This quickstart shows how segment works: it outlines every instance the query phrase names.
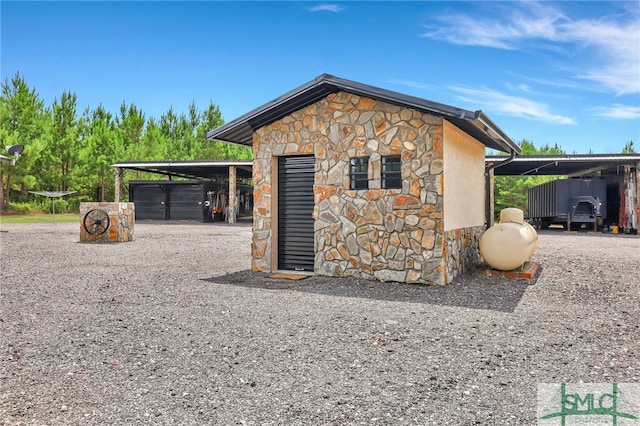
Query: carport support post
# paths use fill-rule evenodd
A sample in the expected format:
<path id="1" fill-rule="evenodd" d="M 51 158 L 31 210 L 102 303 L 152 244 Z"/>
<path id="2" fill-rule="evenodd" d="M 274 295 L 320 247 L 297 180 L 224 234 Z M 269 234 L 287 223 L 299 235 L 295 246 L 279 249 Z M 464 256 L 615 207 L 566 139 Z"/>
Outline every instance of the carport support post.
<path id="1" fill-rule="evenodd" d="M 236 166 L 229 166 L 229 206 L 228 221 L 231 225 L 236 222 L 237 208 L 236 179 Z"/>
<path id="2" fill-rule="evenodd" d="M 114 172 L 115 174 L 115 187 L 114 202 L 118 203 L 121 202 L 121 198 L 122 178 L 123 172 L 122 168 L 118 167 L 116 167 Z"/>

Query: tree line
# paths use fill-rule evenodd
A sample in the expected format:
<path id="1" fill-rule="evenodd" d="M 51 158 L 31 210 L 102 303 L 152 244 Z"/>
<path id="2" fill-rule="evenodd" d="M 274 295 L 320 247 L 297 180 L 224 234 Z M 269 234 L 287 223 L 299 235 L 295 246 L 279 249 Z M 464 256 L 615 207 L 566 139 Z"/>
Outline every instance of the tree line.
<path id="1" fill-rule="evenodd" d="M 77 103 L 77 94 L 66 90 L 49 105 L 45 104 L 34 87 L 30 87 L 20 73 L 2 83 L 0 99 L 0 141 L 2 147 L 18 144 L 24 145 L 24 151 L 16 164 L 0 163 L 0 210 L 8 211 L 9 202 L 18 203 L 33 200 L 28 190 L 65 191 L 77 191 L 71 198 L 84 201 L 98 201 L 113 200 L 115 181 L 111 164 L 122 161 L 224 159 L 252 159 L 251 148 L 219 141 L 206 141 L 206 132 L 225 124 L 219 108 L 212 102 L 202 111 L 192 101 L 186 113 L 177 113 L 172 107 L 157 119 L 148 116 L 134 104 L 121 103 L 118 113 L 113 114 L 101 104 L 94 109 L 87 108 L 80 112 Z M 140 173 L 136 172 L 136 179 L 159 179 L 158 175 Z"/>
<path id="2" fill-rule="evenodd" d="M 15 165 L 0 162 L 0 211 L 7 211 L 10 201 L 17 203 L 33 200 L 28 190 L 77 191 L 71 198 L 77 201 L 98 201 L 113 200 L 115 187 L 112 164 L 122 161 L 224 159 L 252 159 L 251 148 L 225 142 L 205 140 L 207 132 L 224 124 L 220 109 L 212 101 L 205 110 L 200 110 L 192 101 L 186 113 L 178 113 L 171 108 L 158 119 L 147 117 L 136 105 L 123 102 L 115 116 L 101 105 L 94 109 L 86 108 L 79 115 L 76 93 L 65 91 L 47 107 L 35 89 L 28 85 L 17 72 L 11 80 L 7 79 L 2 83 L 0 98 L 0 142 L 2 147 L 21 143 L 26 148 Z M 495 176 L 495 212 L 507 207 L 517 207 L 527 211 L 527 188 L 555 178 L 546 176 Z M 566 152 L 558 145 L 537 147 L 525 138 L 519 144 L 523 155 L 562 155 Z M 128 171 L 136 174 L 134 179 L 160 179 L 159 175 Z M 636 153 L 632 140 L 623 149 L 622 153 Z"/>
<path id="3" fill-rule="evenodd" d="M 528 175 L 526 176 L 495 176 L 494 181 L 494 207 L 497 220 L 499 212 L 505 208 L 511 207 L 515 207 L 523 210 L 526 217 L 528 205 L 528 189 L 532 187 L 554 179 L 563 178 L 562 176 Z M 565 155 L 566 153 L 557 143 L 552 146 L 547 144 L 538 148 L 529 140 L 524 139 L 518 143 L 521 149 L 521 155 Z"/>

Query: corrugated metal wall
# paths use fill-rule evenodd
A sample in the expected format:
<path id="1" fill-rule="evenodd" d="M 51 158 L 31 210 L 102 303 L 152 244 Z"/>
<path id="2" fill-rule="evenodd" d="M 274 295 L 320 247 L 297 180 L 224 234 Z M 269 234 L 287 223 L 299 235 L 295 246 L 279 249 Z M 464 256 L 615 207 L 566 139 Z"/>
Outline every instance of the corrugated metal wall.
<path id="1" fill-rule="evenodd" d="M 135 203 L 136 220 L 184 220 L 205 221 L 205 209 L 203 204 L 206 198 L 206 183 L 195 181 L 176 182 L 160 181 L 147 181 L 143 182 L 129 182 L 129 199 Z"/>
<path id="2" fill-rule="evenodd" d="M 600 200 L 601 206 L 600 211 L 602 216 L 606 218 L 607 212 L 607 192 L 605 179 L 565 179 L 563 180 L 555 180 L 530 188 L 528 192 L 528 201 L 529 211 L 528 217 L 533 218 L 556 217 L 569 214 L 571 208 L 571 197 L 591 196 Z"/>
<path id="3" fill-rule="evenodd" d="M 556 180 L 530 188 L 528 192 L 528 201 L 529 217 L 533 218 L 550 217 L 556 216 L 558 213 L 557 192 L 558 181 Z"/>
<path id="4" fill-rule="evenodd" d="M 169 204 L 168 202 L 169 211 L 168 218 L 171 220 L 186 220 L 203 221 L 204 215 L 204 191 L 202 183 L 194 183 L 192 184 L 184 184 L 177 186 L 168 186 L 169 192 Z"/>
<path id="5" fill-rule="evenodd" d="M 134 202 L 135 208 L 135 217 L 139 220 L 147 219 L 154 220 L 167 220 L 166 203 L 166 189 L 165 187 L 155 183 L 150 184 L 136 183 L 131 182 L 129 185 L 129 195 L 130 201 Z"/>

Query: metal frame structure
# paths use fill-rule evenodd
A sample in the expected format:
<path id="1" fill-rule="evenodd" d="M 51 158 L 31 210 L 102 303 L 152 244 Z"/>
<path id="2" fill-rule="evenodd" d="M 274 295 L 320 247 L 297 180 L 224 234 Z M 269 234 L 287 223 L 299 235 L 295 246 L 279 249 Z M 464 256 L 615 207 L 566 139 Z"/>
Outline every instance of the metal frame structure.
<path id="1" fill-rule="evenodd" d="M 507 156 L 486 156 L 485 161 L 486 167 L 493 166 L 495 175 L 510 175 L 514 176 L 537 175 L 564 175 L 568 177 L 587 177 L 609 172 L 615 172 L 622 166 L 640 164 L 640 154 L 577 154 L 572 155 L 520 155 L 509 161 Z"/>
<path id="2" fill-rule="evenodd" d="M 125 169 L 154 173 L 168 176 L 170 180 L 174 177 L 190 179 L 215 179 L 228 180 L 228 189 L 229 199 L 227 204 L 232 212 L 237 212 L 238 202 L 236 195 L 237 180 L 252 180 L 252 160 L 195 160 L 193 161 L 153 161 L 121 162 L 113 164 L 115 175 L 115 202 L 121 201 L 122 176 Z M 236 217 L 235 213 L 228 216 L 229 223 L 235 223 Z"/>

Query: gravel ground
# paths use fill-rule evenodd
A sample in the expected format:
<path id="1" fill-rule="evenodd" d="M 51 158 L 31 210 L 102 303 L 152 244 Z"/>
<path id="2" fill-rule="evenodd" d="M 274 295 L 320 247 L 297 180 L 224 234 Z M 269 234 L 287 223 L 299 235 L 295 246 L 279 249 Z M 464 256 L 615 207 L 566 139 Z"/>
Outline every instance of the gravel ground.
<path id="1" fill-rule="evenodd" d="M 446 288 L 311 277 L 300 281 L 275 280 L 249 271 L 250 225 L 137 223 L 135 242 L 115 244 L 80 244 L 78 224 L 0 225 L 1 260 L 0 327 L 0 424 L 94 424 L 333 425 L 350 424 L 519 425 L 536 423 L 537 384 L 568 382 L 640 382 L 640 236 L 541 232 L 535 259 L 543 266 L 537 280 L 516 281 L 487 277 L 482 269 L 473 270 Z"/>

